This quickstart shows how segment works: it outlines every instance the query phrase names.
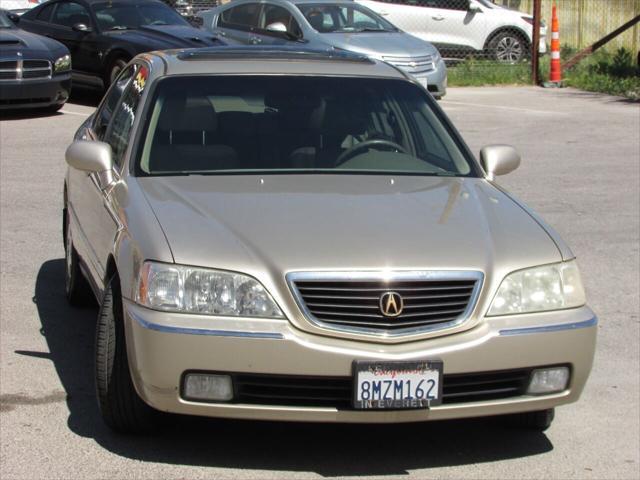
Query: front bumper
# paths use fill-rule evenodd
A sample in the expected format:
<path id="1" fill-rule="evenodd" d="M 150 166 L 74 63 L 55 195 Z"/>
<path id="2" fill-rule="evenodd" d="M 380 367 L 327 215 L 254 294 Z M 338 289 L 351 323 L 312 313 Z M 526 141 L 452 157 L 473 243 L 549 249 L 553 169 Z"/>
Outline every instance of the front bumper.
<path id="1" fill-rule="evenodd" d="M 62 105 L 68 100 L 71 90 L 71 73 L 56 75 L 49 79 L 20 80 L 4 81 L 0 82 L 0 109 L 37 108 L 51 107 L 57 105 Z"/>
<path id="2" fill-rule="evenodd" d="M 125 300 L 125 327 L 131 372 L 137 392 L 146 402 L 158 410 L 182 414 L 245 419 L 328 422 L 377 423 L 406 422 L 494 415 L 546 409 L 575 401 L 579 398 L 591 369 L 595 348 L 597 320 L 588 307 L 558 312 L 488 319 L 472 329 L 458 334 L 403 344 L 385 345 L 352 341 L 309 334 L 296 329 L 286 320 L 215 319 L 203 316 L 170 314 L 152 311 Z M 541 396 L 521 395 L 504 399 L 445 404 L 426 410 L 364 411 L 327 407 L 225 403 L 201 403 L 184 400 L 180 395 L 181 379 L 186 371 L 199 371 L 327 377 L 350 377 L 354 360 L 408 360 L 437 358 L 444 361 L 444 375 L 494 371 L 564 364 L 571 366 L 570 384 L 564 392 Z"/>
<path id="3" fill-rule="evenodd" d="M 435 98 L 440 99 L 446 95 L 447 85 L 447 70 L 443 60 L 437 63 L 437 69 L 429 72 L 425 75 L 427 80 L 427 89 Z"/>

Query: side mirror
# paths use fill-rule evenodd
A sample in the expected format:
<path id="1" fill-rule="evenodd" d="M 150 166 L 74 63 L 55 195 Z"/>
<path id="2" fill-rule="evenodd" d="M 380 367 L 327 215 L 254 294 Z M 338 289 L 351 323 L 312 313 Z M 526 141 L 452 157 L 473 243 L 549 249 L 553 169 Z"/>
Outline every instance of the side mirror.
<path id="1" fill-rule="evenodd" d="M 77 23 L 72 26 L 73 31 L 84 33 L 88 33 L 92 32 L 92 28 L 87 25 L 83 23 Z"/>
<path id="2" fill-rule="evenodd" d="M 514 147 L 507 145 L 490 145 L 481 149 L 480 154 L 480 161 L 490 180 L 493 180 L 495 176 L 505 175 L 513 171 L 519 167 L 522 159 Z"/>
<path id="3" fill-rule="evenodd" d="M 13 23 L 17 25 L 18 24 L 20 20 L 20 16 L 18 14 L 11 12 L 7 12 L 7 16 L 9 20 Z"/>
<path id="4" fill-rule="evenodd" d="M 471 13 L 482 13 L 482 9 L 476 4 L 469 1 L 467 7 L 467 11 Z"/>
<path id="5" fill-rule="evenodd" d="M 102 142 L 78 140 L 71 144 L 66 151 L 66 162 L 73 168 L 91 173 L 96 173 L 100 172 L 111 171 L 113 167 L 112 150 L 110 145 Z"/>
<path id="6" fill-rule="evenodd" d="M 276 23 L 269 24 L 266 28 L 266 30 L 271 32 L 286 33 L 287 31 L 287 27 L 281 22 L 274 22 Z"/>

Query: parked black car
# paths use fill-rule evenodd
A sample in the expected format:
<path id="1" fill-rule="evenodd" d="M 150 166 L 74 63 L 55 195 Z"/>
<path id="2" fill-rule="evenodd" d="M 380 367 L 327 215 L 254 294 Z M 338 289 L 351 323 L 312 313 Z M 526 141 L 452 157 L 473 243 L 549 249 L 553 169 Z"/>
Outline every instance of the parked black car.
<path id="1" fill-rule="evenodd" d="M 129 60 L 139 53 L 156 50 L 224 45 L 223 41 L 208 32 L 194 28 L 174 10 L 158 0 L 52 0 L 34 8 L 20 17 L 20 26 L 26 30 L 54 38 L 65 44 L 71 52 L 73 63 L 73 77 L 75 82 L 106 88 L 116 77 Z"/>
<path id="2" fill-rule="evenodd" d="M 60 109 L 69 97 L 71 88 L 71 59 L 68 49 L 62 44 L 54 40 L 21 30 L 14 23 L 17 19 L 16 15 L 0 9 L 0 109 L 33 108 L 45 108 L 56 110 Z"/>

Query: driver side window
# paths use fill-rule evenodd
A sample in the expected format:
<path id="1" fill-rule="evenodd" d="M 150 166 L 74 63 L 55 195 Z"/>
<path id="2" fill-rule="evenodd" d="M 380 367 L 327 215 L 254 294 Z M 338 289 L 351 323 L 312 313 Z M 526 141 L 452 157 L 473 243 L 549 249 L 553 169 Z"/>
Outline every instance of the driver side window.
<path id="1" fill-rule="evenodd" d="M 98 141 L 103 141 L 105 134 L 113 115 L 113 113 L 135 73 L 135 66 L 131 65 L 123 71 L 115 82 L 111 86 L 105 97 L 104 101 L 100 108 L 96 113 L 93 128 L 94 133 Z"/>
<path id="2" fill-rule="evenodd" d="M 79 4 L 74 2 L 62 2 L 58 4 L 50 23 L 70 28 L 77 24 L 84 24 L 91 27 L 91 18 L 86 8 Z"/>
<path id="3" fill-rule="evenodd" d="M 267 27 L 272 24 L 281 23 L 286 27 L 288 32 L 298 36 L 303 35 L 298 24 L 289 11 L 281 6 L 265 4 L 260 24 L 259 26 L 263 34 L 277 34 L 277 32 L 271 32 L 267 31 Z"/>

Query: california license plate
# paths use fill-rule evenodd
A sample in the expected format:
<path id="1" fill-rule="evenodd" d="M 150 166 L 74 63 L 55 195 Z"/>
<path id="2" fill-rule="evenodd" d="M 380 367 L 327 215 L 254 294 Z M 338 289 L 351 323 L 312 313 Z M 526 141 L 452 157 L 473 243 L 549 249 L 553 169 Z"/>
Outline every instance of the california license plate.
<path id="1" fill-rule="evenodd" d="M 357 409 L 409 409 L 428 408 L 442 403 L 442 389 L 443 363 L 439 360 L 430 360 L 426 361 L 400 362 L 354 362 L 354 393 L 353 406 Z"/>

